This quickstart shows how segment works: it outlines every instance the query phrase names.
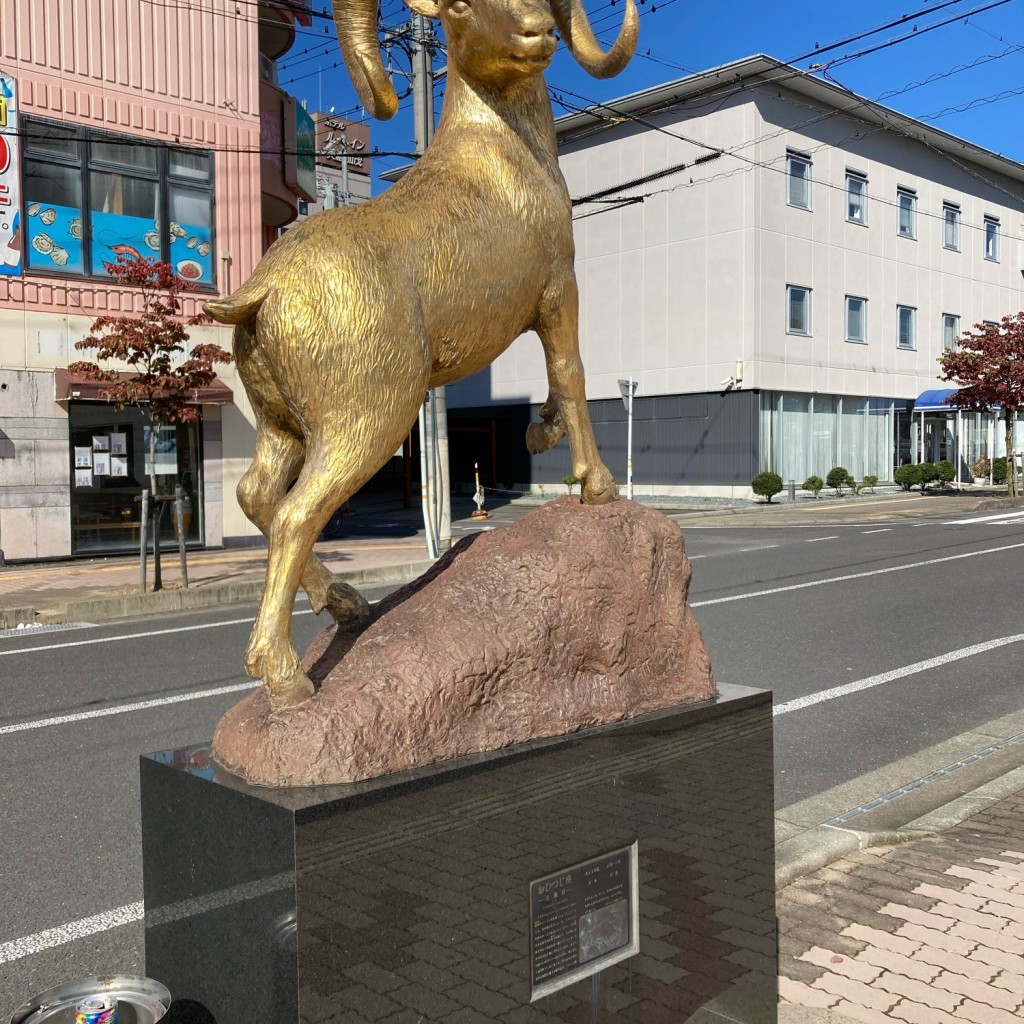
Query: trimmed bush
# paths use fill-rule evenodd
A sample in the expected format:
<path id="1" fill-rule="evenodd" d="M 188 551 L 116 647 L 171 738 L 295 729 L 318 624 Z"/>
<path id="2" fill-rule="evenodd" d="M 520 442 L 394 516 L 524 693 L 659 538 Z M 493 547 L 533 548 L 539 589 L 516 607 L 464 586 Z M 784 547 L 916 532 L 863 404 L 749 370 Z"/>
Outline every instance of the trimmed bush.
<path id="1" fill-rule="evenodd" d="M 1007 479 L 1007 461 L 1006 457 L 998 457 L 992 461 L 992 469 L 993 483 L 998 484 L 1005 484 Z"/>
<path id="2" fill-rule="evenodd" d="M 950 460 L 942 460 L 935 466 L 940 484 L 943 486 L 950 484 L 955 478 L 956 472 L 954 465 Z"/>
<path id="3" fill-rule="evenodd" d="M 567 486 L 569 495 L 572 495 L 574 486 L 576 486 L 580 482 L 572 473 L 563 478 L 563 483 Z"/>
<path id="4" fill-rule="evenodd" d="M 878 481 L 877 475 L 865 475 L 862 483 L 862 487 L 870 489 L 873 494 Z"/>
<path id="5" fill-rule="evenodd" d="M 843 466 L 832 467 L 826 478 L 826 484 L 834 489 L 837 496 L 841 496 L 843 492 L 843 487 L 847 485 L 851 478 L 847 470 Z"/>
<path id="6" fill-rule="evenodd" d="M 760 473 L 753 478 L 751 485 L 753 492 L 758 495 L 766 498 L 768 503 L 771 503 L 772 496 L 783 491 L 783 482 L 780 476 L 776 473 L 768 471 Z"/>
<path id="7" fill-rule="evenodd" d="M 918 465 L 919 473 L 919 481 L 922 492 L 931 483 L 939 479 L 939 472 L 935 464 L 928 462 L 923 462 Z"/>
<path id="8" fill-rule="evenodd" d="M 898 467 L 894 472 L 894 480 L 905 491 L 909 492 L 914 485 L 921 483 L 920 464 L 905 464 Z"/>
<path id="9" fill-rule="evenodd" d="M 814 497 L 818 498 L 825 482 L 817 475 L 811 475 L 801 484 L 801 489 L 812 492 Z"/>

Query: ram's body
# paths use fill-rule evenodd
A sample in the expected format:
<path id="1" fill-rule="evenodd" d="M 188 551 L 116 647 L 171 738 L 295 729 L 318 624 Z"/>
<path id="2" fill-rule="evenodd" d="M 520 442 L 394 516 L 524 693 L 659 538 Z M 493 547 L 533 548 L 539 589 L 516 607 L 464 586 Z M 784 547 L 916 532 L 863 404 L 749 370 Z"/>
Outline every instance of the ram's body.
<path id="1" fill-rule="evenodd" d="M 289 231 L 272 246 L 248 282 L 233 295 L 205 307 L 218 321 L 235 324 L 235 361 L 257 418 L 257 449 L 253 464 L 239 486 L 239 503 L 270 540 L 266 591 L 249 645 L 246 668 L 263 679 L 276 703 L 297 704 L 313 693 L 290 642 L 290 611 L 300 581 L 316 609 L 329 608 L 339 623 L 357 622 L 366 615 L 365 601 L 333 578 L 311 553 L 313 543 L 331 513 L 379 469 L 409 433 L 427 388 L 457 380 L 486 367 L 525 330 L 538 330 L 546 353 L 551 397 L 528 436 L 533 451 L 551 446 L 567 431 L 585 502 L 614 499 L 613 481 L 598 455 L 587 413 L 577 339 L 577 305 L 570 201 L 558 166 L 553 121 L 542 74 L 554 48 L 554 21 L 545 0 L 473 0 L 445 0 L 435 9 L 431 0 L 414 0 L 442 18 L 449 35 L 449 80 L 444 115 L 428 151 L 399 183 L 369 204 L 323 212 Z"/>

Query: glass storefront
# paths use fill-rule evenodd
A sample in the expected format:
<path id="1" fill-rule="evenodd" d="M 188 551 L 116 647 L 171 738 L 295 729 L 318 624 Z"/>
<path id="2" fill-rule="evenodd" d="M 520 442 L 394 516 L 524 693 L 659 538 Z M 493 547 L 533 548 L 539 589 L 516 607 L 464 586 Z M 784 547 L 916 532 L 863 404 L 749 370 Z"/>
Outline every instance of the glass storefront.
<path id="1" fill-rule="evenodd" d="M 843 466 L 860 481 L 866 475 L 876 475 L 880 481 L 891 481 L 895 455 L 894 426 L 906 403 L 900 400 L 813 394 L 786 393 L 765 391 L 761 393 L 761 469 L 777 472 L 785 480 L 795 480 L 798 484 L 813 474 L 825 478 L 832 467 Z"/>
<path id="2" fill-rule="evenodd" d="M 149 486 L 149 427 L 139 409 L 127 408 L 119 413 L 112 404 L 94 401 L 69 402 L 71 505 L 71 538 L 73 554 L 102 553 L 139 550 L 141 495 Z M 157 427 L 156 468 L 158 493 L 174 495 L 176 485 L 184 488 L 184 524 L 187 543 L 203 542 L 201 421 L 187 424 Z M 164 512 L 161 528 L 161 546 L 174 547 L 177 543 L 172 506 Z"/>

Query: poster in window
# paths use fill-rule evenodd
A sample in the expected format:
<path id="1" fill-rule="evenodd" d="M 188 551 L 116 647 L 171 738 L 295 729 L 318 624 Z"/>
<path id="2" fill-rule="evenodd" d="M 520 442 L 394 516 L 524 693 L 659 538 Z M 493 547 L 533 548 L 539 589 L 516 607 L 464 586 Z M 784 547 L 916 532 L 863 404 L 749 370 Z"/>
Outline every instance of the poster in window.
<path id="1" fill-rule="evenodd" d="M 110 475 L 110 458 L 108 453 L 104 452 L 95 452 L 93 460 L 93 474 L 96 476 L 106 476 Z"/>
<path id="2" fill-rule="evenodd" d="M 84 273 L 82 237 L 82 213 L 80 209 L 51 202 L 34 201 L 31 193 L 26 193 L 26 233 L 29 245 L 27 251 L 29 266 L 34 269 L 80 274 Z"/>
<path id="3" fill-rule="evenodd" d="M 22 269 L 23 234 L 20 221 L 20 170 L 18 124 L 15 80 L 12 76 L 0 75 L 0 276 L 21 276 Z"/>
<path id="4" fill-rule="evenodd" d="M 108 452 L 110 447 L 109 435 L 93 435 L 92 440 L 92 447 L 94 452 Z"/>
<path id="5" fill-rule="evenodd" d="M 77 468 L 75 471 L 75 487 L 92 487 L 92 471 L 88 468 Z"/>
<path id="6" fill-rule="evenodd" d="M 89 468 L 91 471 L 92 463 L 92 448 L 88 446 L 75 446 L 75 465 L 76 469 L 83 468 Z"/>
<path id="7" fill-rule="evenodd" d="M 123 455 L 127 455 L 126 437 L 126 433 L 120 432 L 113 432 L 109 435 L 110 439 L 110 452 L 112 456 Z"/>
<path id="8" fill-rule="evenodd" d="M 144 440 L 146 455 L 144 472 L 147 476 L 152 473 L 150 455 L 150 431 L 156 429 L 156 459 L 155 472 L 159 475 L 177 475 L 177 437 L 176 428 L 172 426 L 163 426 L 155 428 L 144 427 Z"/>
<path id="9" fill-rule="evenodd" d="M 91 215 L 92 240 L 91 254 L 94 273 L 102 273 L 101 267 L 111 274 L 119 256 L 135 259 L 145 257 L 159 259 L 161 254 L 161 242 L 158 228 L 159 220 L 123 214 L 93 211 Z"/>
<path id="10" fill-rule="evenodd" d="M 117 478 L 126 478 L 128 475 L 128 463 L 127 456 L 112 454 L 110 458 L 110 476 Z"/>

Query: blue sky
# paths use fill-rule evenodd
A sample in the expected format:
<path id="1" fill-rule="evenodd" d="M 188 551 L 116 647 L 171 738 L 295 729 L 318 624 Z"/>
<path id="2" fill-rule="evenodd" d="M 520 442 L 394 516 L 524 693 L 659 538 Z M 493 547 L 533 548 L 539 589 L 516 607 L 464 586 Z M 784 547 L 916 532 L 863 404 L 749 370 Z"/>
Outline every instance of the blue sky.
<path id="1" fill-rule="evenodd" d="M 546 76 L 550 88 L 568 103 L 583 107 L 587 101 L 605 101 L 759 52 L 787 61 L 913 14 L 905 23 L 795 62 L 801 68 L 824 63 L 833 82 L 1024 164 L 1024 0 L 936 0 L 899 3 L 864 0 L 858 4 L 837 4 L 824 0 L 791 0 L 786 4 L 733 0 L 699 4 L 689 0 L 637 0 L 642 19 L 638 52 L 626 70 L 614 79 L 599 81 L 587 76 L 561 48 Z M 301 30 L 291 51 L 280 60 L 280 86 L 307 103 L 310 110 L 334 108 L 356 120 L 365 118 L 342 67 L 331 21 L 314 16 L 312 28 Z M 408 99 L 391 122 L 372 122 L 371 141 L 381 151 L 412 151 L 413 124 Z M 621 18 L 622 0 L 593 0 L 587 6 L 599 38 L 610 43 Z M 399 0 L 383 0 L 384 24 L 397 27 L 404 23 L 408 13 Z M 375 173 L 408 161 L 382 158 L 375 161 Z M 327 11 L 326 0 L 312 0 L 314 11 Z M 876 52 L 857 56 L 861 51 L 888 43 Z M 929 26 L 956 18 L 948 24 L 928 31 Z M 396 75 L 399 93 L 407 83 Z M 555 102 L 556 115 L 567 111 Z"/>

